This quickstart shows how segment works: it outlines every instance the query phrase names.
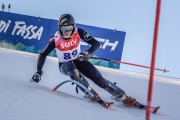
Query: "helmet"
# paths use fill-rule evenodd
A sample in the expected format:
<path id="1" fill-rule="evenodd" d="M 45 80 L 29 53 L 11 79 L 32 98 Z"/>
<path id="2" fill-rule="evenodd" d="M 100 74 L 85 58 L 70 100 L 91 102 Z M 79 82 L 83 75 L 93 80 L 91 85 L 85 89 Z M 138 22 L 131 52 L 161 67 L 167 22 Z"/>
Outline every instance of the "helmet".
<path id="1" fill-rule="evenodd" d="M 75 21 L 74 17 L 70 14 L 63 14 L 59 17 L 58 24 L 58 25 L 61 36 L 62 37 L 66 38 L 70 38 L 74 33 L 75 29 Z M 68 37 L 64 36 L 63 37 L 62 31 L 63 27 L 67 27 L 65 26 L 72 26 L 73 28 L 72 27 L 72 32 L 71 36 Z"/>
<path id="2" fill-rule="evenodd" d="M 74 17 L 70 14 L 64 14 L 60 16 L 58 23 L 59 27 L 61 26 L 74 25 L 75 23 Z"/>

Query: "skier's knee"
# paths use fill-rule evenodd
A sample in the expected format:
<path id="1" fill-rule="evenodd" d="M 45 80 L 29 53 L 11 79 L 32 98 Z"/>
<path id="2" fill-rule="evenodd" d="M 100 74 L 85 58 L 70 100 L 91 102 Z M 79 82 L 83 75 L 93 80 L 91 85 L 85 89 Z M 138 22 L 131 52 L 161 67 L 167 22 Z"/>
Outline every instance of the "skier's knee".
<path id="1" fill-rule="evenodd" d="M 79 77 L 79 72 L 76 70 L 78 69 L 75 69 L 67 71 L 67 74 L 71 79 L 76 80 L 77 80 L 78 75 Z"/>
<path id="2" fill-rule="evenodd" d="M 68 71 L 71 71 L 77 68 L 76 67 L 72 62 L 67 62 L 65 63 L 59 63 L 59 68 L 61 73 L 67 75 L 68 75 Z"/>
<path id="3" fill-rule="evenodd" d="M 89 83 L 88 82 L 77 69 L 72 69 L 74 70 L 69 70 L 67 73 L 70 78 L 79 82 L 80 82 L 87 87 L 88 85 L 89 87 Z"/>

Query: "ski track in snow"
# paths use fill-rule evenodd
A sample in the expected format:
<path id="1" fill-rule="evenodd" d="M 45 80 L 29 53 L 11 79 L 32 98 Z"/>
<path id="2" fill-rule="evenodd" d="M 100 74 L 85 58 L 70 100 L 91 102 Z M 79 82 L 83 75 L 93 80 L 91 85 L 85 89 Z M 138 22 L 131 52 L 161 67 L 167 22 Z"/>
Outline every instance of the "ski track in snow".
<path id="1" fill-rule="evenodd" d="M 94 83 L 88 80 L 90 84 L 100 95 L 105 101 L 111 101 L 115 102 L 113 106 L 109 109 L 106 109 L 96 103 L 94 103 L 87 99 L 83 98 L 83 94 L 79 89 L 79 94 L 76 94 L 75 89 L 75 85 L 66 84 L 60 88 L 56 92 L 52 91 L 53 87 L 54 87 L 61 82 L 70 78 L 63 75 L 59 72 L 58 66 L 57 59 L 48 57 L 43 68 L 43 73 L 42 80 L 39 84 L 30 82 L 32 76 L 36 70 L 37 59 L 37 55 L 30 53 L 23 52 L 19 51 L 0 48 L 0 120 L 68 120 L 101 120 L 115 120 L 119 119 L 126 120 L 145 120 L 145 111 L 137 109 L 124 107 L 123 104 L 116 102 L 111 99 L 111 95 L 104 90 L 95 85 Z M 157 113 L 158 114 L 151 114 L 151 120 L 179 120 L 180 114 L 179 116 L 180 106 L 179 102 L 180 100 L 179 92 L 180 94 L 180 79 L 164 77 L 165 76 L 155 76 L 154 88 L 153 93 L 153 99 L 152 105 L 160 105 L 161 107 Z M 104 77 L 113 82 L 117 82 L 117 85 L 124 90 L 125 90 L 127 94 L 136 98 L 142 103 L 146 103 L 147 98 L 148 80 L 149 79 L 147 74 L 138 73 L 126 71 L 121 71 L 98 67 Z"/>

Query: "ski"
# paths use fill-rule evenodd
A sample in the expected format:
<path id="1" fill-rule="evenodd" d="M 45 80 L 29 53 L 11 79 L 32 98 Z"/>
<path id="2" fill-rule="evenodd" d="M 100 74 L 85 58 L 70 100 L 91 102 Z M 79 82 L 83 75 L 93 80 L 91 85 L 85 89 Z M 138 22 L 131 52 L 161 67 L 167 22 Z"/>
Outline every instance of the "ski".
<path id="1" fill-rule="evenodd" d="M 146 110 L 147 108 L 147 106 L 142 104 L 138 102 L 136 102 L 135 107 L 137 107 L 137 108 Z M 160 107 L 161 106 L 158 106 L 154 107 L 156 106 L 152 106 L 151 105 L 150 110 L 153 114 L 156 114 L 158 110 Z"/>
<path id="2" fill-rule="evenodd" d="M 111 102 L 107 102 L 101 99 L 99 95 L 91 88 L 90 92 L 95 95 L 93 97 L 90 95 L 85 95 L 84 98 L 87 98 L 94 102 L 96 102 L 105 108 L 108 109 L 115 103 Z M 139 109 L 146 110 L 147 108 L 147 106 L 142 104 L 138 102 L 137 101 L 134 107 Z M 158 110 L 160 107 L 160 106 L 155 107 L 153 106 L 152 108 L 152 105 L 150 111 L 154 114 L 156 114 Z M 73 82 L 69 80 L 70 81 L 66 81 L 60 84 L 53 89 L 53 91 L 55 91 L 63 84 L 67 82 Z M 32 78 L 30 81 L 33 82 Z"/>
<path id="3" fill-rule="evenodd" d="M 95 97 L 91 97 L 91 96 L 86 94 L 84 97 L 86 99 L 88 99 L 92 101 L 93 102 L 95 102 L 108 109 L 109 108 L 115 103 L 111 102 L 107 102 L 101 99 L 99 95 Z"/>
<path id="4" fill-rule="evenodd" d="M 103 105 L 102 106 L 108 109 L 113 105 L 113 102 L 104 102 L 99 104 Z"/>
<path id="5" fill-rule="evenodd" d="M 107 109 L 109 109 L 113 104 L 113 102 L 107 102 L 103 101 L 99 96 L 98 99 L 97 97 L 95 101 L 101 105 L 102 106 L 106 108 Z"/>
<path id="6" fill-rule="evenodd" d="M 90 94 L 88 95 L 91 100 L 96 102 L 99 103 L 99 104 L 107 109 L 111 107 L 113 104 L 113 102 L 107 102 L 101 99 L 97 92 L 95 91 L 93 90 L 95 89 L 90 88 L 90 92 L 94 95 L 92 97 Z"/>

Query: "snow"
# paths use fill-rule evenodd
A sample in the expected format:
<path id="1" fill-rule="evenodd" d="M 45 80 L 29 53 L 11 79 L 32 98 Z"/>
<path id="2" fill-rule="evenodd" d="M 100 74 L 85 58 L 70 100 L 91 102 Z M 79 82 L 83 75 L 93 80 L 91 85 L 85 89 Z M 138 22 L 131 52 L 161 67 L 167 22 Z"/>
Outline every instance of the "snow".
<path id="1" fill-rule="evenodd" d="M 57 59 L 49 57 L 48 56 L 45 64 L 43 68 L 43 73 L 42 79 L 40 83 L 31 83 L 30 80 L 32 76 L 36 72 L 37 57 L 39 56 L 34 54 L 1 48 L 0 49 L 0 120 L 68 120 L 119 120 L 117 119 L 126 120 L 145 120 L 145 111 L 132 108 L 128 108 L 124 106 L 119 102 L 113 101 L 110 94 L 97 86 L 89 80 L 90 84 L 100 95 L 103 99 L 107 101 L 112 101 L 116 103 L 109 109 L 106 109 L 99 105 L 90 101 L 90 100 L 83 98 L 83 94 L 80 90 L 78 95 L 75 91 L 75 86 L 68 83 L 63 86 L 59 88 L 57 92 L 53 92 L 52 89 L 61 82 L 69 79 L 69 77 L 62 75 L 59 71 L 58 66 Z M 180 114 L 179 116 L 180 106 L 179 102 L 180 100 L 180 80 L 178 79 L 161 76 L 155 76 L 152 105 L 156 106 L 159 105 L 161 106 L 157 114 L 151 114 L 151 120 L 179 120 Z M 134 97 L 139 101 L 146 104 L 147 100 L 148 80 L 148 74 L 137 73 L 126 71 L 121 71 L 98 67 L 98 68 L 104 77 L 113 82 L 116 82 L 119 87 L 126 91 L 127 94 Z"/>

